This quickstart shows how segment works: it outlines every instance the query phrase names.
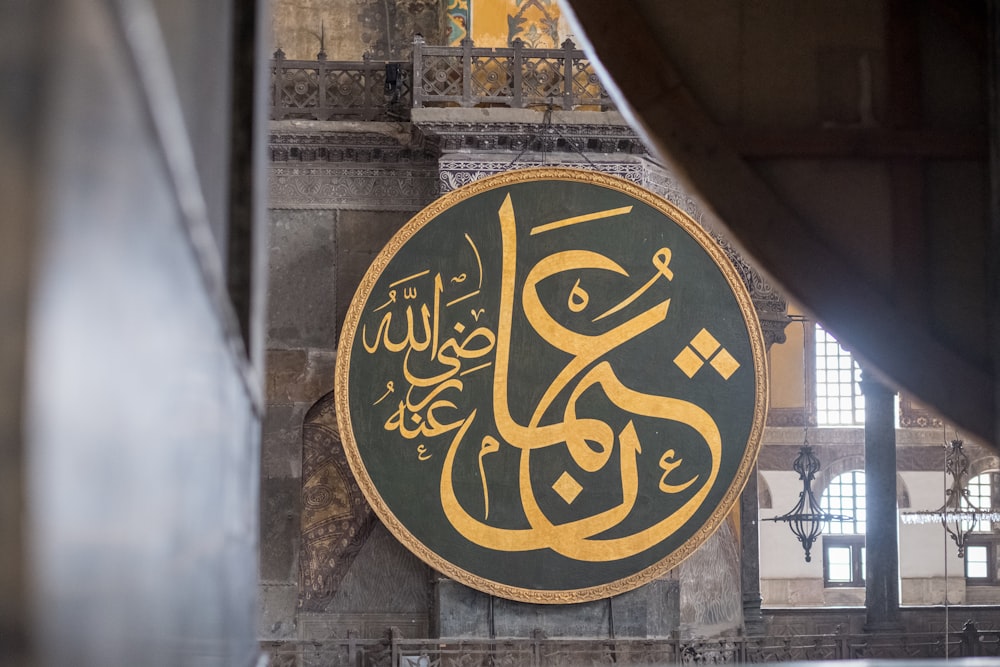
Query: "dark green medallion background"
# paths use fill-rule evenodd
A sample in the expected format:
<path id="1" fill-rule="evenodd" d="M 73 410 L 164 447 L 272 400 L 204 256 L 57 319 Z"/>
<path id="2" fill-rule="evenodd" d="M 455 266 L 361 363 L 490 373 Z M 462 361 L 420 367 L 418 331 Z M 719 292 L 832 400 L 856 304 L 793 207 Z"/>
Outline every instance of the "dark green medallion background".
<path id="1" fill-rule="evenodd" d="M 417 215 L 390 243 L 370 269 L 350 308 L 338 355 L 337 398 L 342 437 L 356 478 L 381 519 L 404 544 L 435 568 L 471 586 L 504 597 L 535 602 L 576 602 L 619 593 L 651 580 L 676 565 L 714 532 L 735 502 L 756 457 L 763 426 L 767 394 L 763 341 L 749 298 L 735 270 L 709 236 L 674 206 L 626 181 L 588 171 L 539 169 L 504 173 L 450 193 Z M 472 542 L 450 522 L 441 505 L 443 465 L 460 429 L 453 424 L 472 418 L 455 450 L 453 484 L 461 510 L 490 526 L 521 531 L 531 527 L 525 516 L 519 473 L 522 451 L 500 438 L 493 415 L 494 379 L 499 339 L 501 279 L 505 259 L 498 212 L 509 195 L 516 221 L 516 265 L 507 380 L 510 415 L 517 424 L 527 425 L 542 395 L 573 356 L 554 347 L 526 319 L 521 295 L 529 271 L 552 254 L 569 251 L 596 253 L 619 264 L 628 274 L 573 266 L 538 282 L 540 304 L 563 327 L 586 336 L 603 334 L 670 298 L 664 320 L 609 351 L 576 375 L 540 419 L 539 426 L 562 422 L 569 397 L 583 373 L 605 360 L 630 391 L 691 402 L 711 415 L 722 438 L 717 477 L 696 511 L 681 526 L 648 549 L 597 562 L 558 554 L 551 548 L 497 550 Z M 598 542 L 637 533 L 673 514 L 702 487 L 713 461 L 705 439 L 687 423 L 635 414 L 612 401 L 598 384 L 582 393 L 574 406 L 578 417 L 604 421 L 617 437 L 631 421 L 642 447 L 637 456 L 638 496 L 619 523 L 586 539 Z M 611 510 L 624 501 L 618 437 L 607 464 L 592 473 L 577 467 L 564 444 L 533 450 L 530 459 L 531 492 L 547 519 L 558 526 Z M 630 211 L 531 234 L 532 230 L 552 222 L 632 206 Z M 653 256 L 668 247 L 670 280 L 659 273 Z M 434 344 L 417 350 L 435 332 L 438 351 L 451 339 L 451 349 L 431 360 Z M 622 309 L 595 322 L 596 318 L 651 283 Z M 695 479 L 684 491 L 663 493 L 660 481 L 678 485 Z M 422 432 L 430 417 L 448 428 Z M 431 312 L 431 330 L 425 331 L 423 309 Z M 500 444 L 486 452 L 482 443 L 492 437 Z M 566 474 L 571 492 L 556 490 Z M 675 469 L 661 464 L 670 449 Z M 407 399 L 423 409 L 399 409 Z M 406 374 L 429 384 L 415 387 Z M 434 327 L 435 295 L 440 316 Z"/>

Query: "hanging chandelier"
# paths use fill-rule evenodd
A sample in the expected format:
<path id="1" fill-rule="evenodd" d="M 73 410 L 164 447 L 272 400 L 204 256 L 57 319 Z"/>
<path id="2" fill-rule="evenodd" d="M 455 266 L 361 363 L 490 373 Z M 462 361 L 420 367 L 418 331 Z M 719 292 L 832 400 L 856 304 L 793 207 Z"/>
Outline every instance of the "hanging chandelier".
<path id="1" fill-rule="evenodd" d="M 822 533 L 825 526 L 832 521 L 850 521 L 854 517 L 843 515 L 835 515 L 824 510 L 815 496 L 811 487 L 815 474 L 820 470 L 820 463 L 808 442 L 807 434 L 792 467 L 798 473 L 803 485 L 803 489 L 795 506 L 787 513 L 779 516 L 761 519 L 765 521 L 784 522 L 788 524 L 792 532 L 804 548 L 806 562 L 811 562 L 811 548 L 815 541 Z"/>
<path id="2" fill-rule="evenodd" d="M 945 490 L 945 503 L 937 510 L 926 510 L 902 512 L 901 519 L 904 524 L 927 524 L 940 522 L 956 544 L 959 558 L 964 558 L 965 550 L 969 536 L 980 521 L 1000 522 L 1000 511 L 990 508 L 980 508 L 972 501 L 967 485 L 969 474 L 969 459 L 963 448 L 963 440 L 953 439 L 946 453 L 945 472 L 951 476 L 951 486 Z"/>

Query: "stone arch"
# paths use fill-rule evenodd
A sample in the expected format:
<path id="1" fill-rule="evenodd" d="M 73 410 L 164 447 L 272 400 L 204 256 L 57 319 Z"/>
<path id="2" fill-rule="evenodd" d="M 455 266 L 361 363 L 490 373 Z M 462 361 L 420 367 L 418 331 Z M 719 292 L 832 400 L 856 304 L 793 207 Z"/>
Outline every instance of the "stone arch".
<path id="1" fill-rule="evenodd" d="M 977 448 L 974 455 L 970 451 L 969 475 L 969 479 L 986 472 L 996 471 L 1000 470 L 1000 458 L 995 454 Z"/>
<path id="2" fill-rule="evenodd" d="M 767 481 L 763 474 L 758 473 L 758 508 L 763 509 L 772 509 L 773 505 L 771 490 Z"/>
<path id="3" fill-rule="evenodd" d="M 816 498 L 820 499 L 832 480 L 841 474 L 855 470 L 865 470 L 864 457 L 860 455 L 849 455 L 834 460 L 824 466 L 816 475 L 813 488 Z M 896 476 L 896 492 L 897 508 L 901 509 L 910 508 L 910 499 L 908 489 L 901 475 L 897 471 Z"/>
<path id="4" fill-rule="evenodd" d="M 340 440 L 333 391 L 318 400 L 305 415 L 302 432 L 303 451 L 299 607 L 304 611 L 322 611 L 333 598 L 347 572 L 375 525 L 375 517 L 353 477 Z"/>

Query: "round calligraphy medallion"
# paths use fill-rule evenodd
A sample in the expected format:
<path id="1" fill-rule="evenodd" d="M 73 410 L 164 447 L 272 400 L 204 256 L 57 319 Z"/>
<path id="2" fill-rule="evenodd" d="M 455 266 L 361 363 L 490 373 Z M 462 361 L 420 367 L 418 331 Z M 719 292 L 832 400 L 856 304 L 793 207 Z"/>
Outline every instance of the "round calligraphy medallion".
<path id="1" fill-rule="evenodd" d="M 566 603 L 597 599 L 637 588 L 680 563 L 714 532 L 732 508 L 756 459 L 767 403 L 764 343 L 749 294 L 723 251 L 706 232 L 675 206 L 628 181 L 594 172 L 557 168 L 505 172 L 449 193 L 418 213 L 391 241 L 370 267 L 349 309 L 339 345 L 336 396 L 342 440 L 357 482 L 383 522 L 416 555 L 447 576 L 494 595 L 527 602 Z"/>

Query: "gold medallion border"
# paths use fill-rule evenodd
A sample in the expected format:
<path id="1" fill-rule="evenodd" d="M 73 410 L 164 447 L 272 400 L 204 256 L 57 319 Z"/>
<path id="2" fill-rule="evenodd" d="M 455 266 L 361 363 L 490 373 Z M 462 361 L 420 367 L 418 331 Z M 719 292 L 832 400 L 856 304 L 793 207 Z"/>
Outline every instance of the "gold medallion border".
<path id="1" fill-rule="evenodd" d="M 537 604 L 571 604 L 601 599 L 630 591 L 658 578 L 687 558 L 715 532 L 732 509 L 744 487 L 757 459 L 768 405 L 768 384 L 764 338 L 749 294 L 741 278 L 722 248 L 686 213 L 665 199 L 627 180 L 598 172 L 569 168 L 542 167 L 512 171 L 481 179 L 443 195 L 418 213 L 397 232 L 369 267 L 349 307 L 338 346 L 335 384 L 336 412 L 342 441 L 351 468 L 361 489 L 380 519 L 393 535 L 424 562 L 441 573 L 475 589 L 507 599 Z M 359 323 L 369 297 L 382 273 L 402 246 L 418 231 L 441 213 L 460 202 L 485 192 L 510 185 L 541 180 L 557 180 L 588 183 L 621 192 L 660 211 L 684 229 L 710 255 L 725 277 L 738 303 L 746 325 L 752 351 L 755 382 L 754 418 L 737 473 L 723 498 L 704 524 L 677 549 L 660 561 L 636 573 L 602 585 L 571 590 L 534 590 L 502 584 L 469 572 L 444 559 L 421 542 L 397 519 L 382 498 L 367 472 L 355 440 L 350 411 L 348 382 L 353 344 Z"/>

